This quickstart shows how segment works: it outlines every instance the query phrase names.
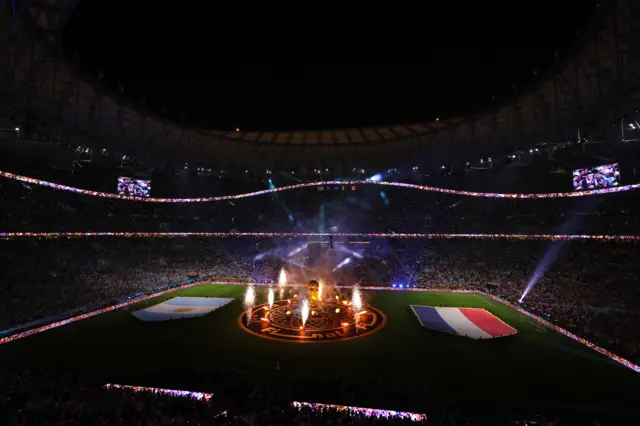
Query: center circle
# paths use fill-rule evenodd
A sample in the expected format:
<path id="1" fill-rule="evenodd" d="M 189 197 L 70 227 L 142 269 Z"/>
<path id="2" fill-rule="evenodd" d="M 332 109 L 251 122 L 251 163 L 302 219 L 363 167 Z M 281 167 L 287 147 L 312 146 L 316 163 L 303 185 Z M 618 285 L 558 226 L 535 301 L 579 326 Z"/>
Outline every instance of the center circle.
<path id="1" fill-rule="evenodd" d="M 345 324 L 349 326 L 355 324 L 355 313 L 350 306 L 345 306 L 340 303 L 324 303 L 321 305 L 312 306 L 309 317 L 304 325 L 304 329 L 308 331 L 327 331 L 344 328 Z M 265 315 L 273 325 L 285 329 L 294 330 L 298 331 L 302 325 L 302 318 L 299 310 L 295 308 L 290 308 L 288 302 L 274 303 L 274 305 Z"/>
<path id="2" fill-rule="evenodd" d="M 270 309 L 268 304 L 260 305 L 245 311 L 238 317 L 238 323 L 242 329 L 254 335 L 267 339 L 300 343 L 317 343 L 349 340 L 370 335 L 379 330 L 386 324 L 386 317 L 380 310 L 368 305 L 357 314 L 350 305 L 346 305 L 338 301 L 311 305 L 308 318 L 303 328 L 301 311 L 297 303 L 284 300 L 275 302 Z"/>

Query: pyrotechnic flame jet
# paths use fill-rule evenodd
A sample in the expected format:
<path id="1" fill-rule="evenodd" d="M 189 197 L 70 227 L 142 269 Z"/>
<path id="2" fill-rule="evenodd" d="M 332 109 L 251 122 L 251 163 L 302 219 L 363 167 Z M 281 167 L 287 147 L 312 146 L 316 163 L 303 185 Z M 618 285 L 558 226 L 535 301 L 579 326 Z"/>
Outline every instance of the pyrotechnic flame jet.
<path id="1" fill-rule="evenodd" d="M 309 302 L 306 298 L 302 303 L 301 310 L 301 314 L 303 327 L 304 327 L 309 316 L 310 310 L 310 306 Z"/>
<path id="2" fill-rule="evenodd" d="M 279 298 L 282 299 L 283 297 L 285 288 L 287 284 L 287 276 L 286 272 L 284 268 L 282 268 L 279 275 L 278 285 L 279 287 Z"/>
<path id="3" fill-rule="evenodd" d="M 247 312 L 247 325 L 248 325 L 252 316 L 252 309 L 255 304 L 256 296 L 255 288 L 251 285 L 247 287 L 245 292 L 244 297 L 243 303 Z"/>
<path id="4" fill-rule="evenodd" d="M 357 313 L 361 311 L 363 306 L 363 302 L 361 292 L 358 286 L 353 287 L 352 296 L 352 306 L 355 312 Z"/>
<path id="5" fill-rule="evenodd" d="M 270 308 L 271 310 L 274 303 L 275 296 L 273 288 L 269 288 L 268 297 L 269 310 Z"/>
<path id="6" fill-rule="evenodd" d="M 247 309 L 252 308 L 255 304 L 256 296 L 255 287 L 251 285 L 246 288 L 246 290 L 244 296 L 244 304 Z"/>
<path id="7" fill-rule="evenodd" d="M 351 302 L 354 313 L 354 318 L 356 325 L 356 331 L 360 321 L 360 317 L 363 306 L 362 294 L 357 284 L 352 291 L 352 300 Z"/>

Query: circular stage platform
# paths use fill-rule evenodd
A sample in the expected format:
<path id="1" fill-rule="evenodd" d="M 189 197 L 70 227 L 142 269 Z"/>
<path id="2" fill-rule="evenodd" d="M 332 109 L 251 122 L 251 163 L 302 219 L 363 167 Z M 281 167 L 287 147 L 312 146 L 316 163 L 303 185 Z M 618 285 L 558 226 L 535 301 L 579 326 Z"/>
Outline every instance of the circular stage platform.
<path id="1" fill-rule="evenodd" d="M 386 316 L 379 310 L 371 306 L 367 306 L 361 310 L 356 322 L 356 315 L 351 306 L 338 302 L 324 302 L 320 304 L 313 304 L 308 318 L 303 329 L 301 315 L 299 314 L 297 304 L 283 300 L 274 303 L 270 310 L 268 304 L 256 306 L 250 311 L 244 311 L 238 319 L 239 326 L 246 331 L 263 338 L 298 343 L 317 343 L 343 341 L 368 336 L 380 330 L 386 323 Z"/>

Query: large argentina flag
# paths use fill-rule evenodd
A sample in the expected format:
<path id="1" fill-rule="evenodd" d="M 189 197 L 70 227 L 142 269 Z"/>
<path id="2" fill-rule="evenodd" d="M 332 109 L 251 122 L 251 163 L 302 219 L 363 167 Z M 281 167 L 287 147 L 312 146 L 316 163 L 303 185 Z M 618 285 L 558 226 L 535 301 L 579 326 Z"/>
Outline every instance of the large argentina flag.
<path id="1" fill-rule="evenodd" d="M 428 328 L 451 334 L 463 336 L 473 339 L 488 339 L 516 334 L 517 330 L 507 324 L 484 309 L 478 308 L 431 307 L 427 306 L 419 306 L 411 305 L 410 307 L 416 316 L 422 326 Z"/>
<path id="2" fill-rule="evenodd" d="M 144 321 L 162 321 L 189 318 L 205 315 L 235 300 L 231 298 L 188 297 L 175 297 L 163 302 L 131 313 L 136 317 Z"/>

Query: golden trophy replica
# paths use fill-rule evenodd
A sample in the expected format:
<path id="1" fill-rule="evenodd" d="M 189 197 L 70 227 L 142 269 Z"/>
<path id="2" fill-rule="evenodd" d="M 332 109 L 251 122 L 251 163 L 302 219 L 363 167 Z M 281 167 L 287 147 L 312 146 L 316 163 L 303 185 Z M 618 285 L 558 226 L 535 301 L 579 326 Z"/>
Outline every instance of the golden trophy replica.
<path id="1" fill-rule="evenodd" d="M 319 286 L 320 286 L 318 281 L 313 280 L 308 283 L 308 289 L 309 299 L 313 305 L 313 303 L 318 303 L 320 302 L 319 293 Z"/>

